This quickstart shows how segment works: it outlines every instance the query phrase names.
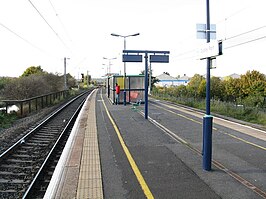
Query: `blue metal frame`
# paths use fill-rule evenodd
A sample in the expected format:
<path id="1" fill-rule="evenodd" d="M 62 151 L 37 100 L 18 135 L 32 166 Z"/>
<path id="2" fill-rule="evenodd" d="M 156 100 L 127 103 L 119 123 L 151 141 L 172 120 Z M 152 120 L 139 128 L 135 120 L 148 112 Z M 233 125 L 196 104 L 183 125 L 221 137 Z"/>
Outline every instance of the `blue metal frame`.
<path id="1" fill-rule="evenodd" d="M 163 55 L 168 56 L 169 53 L 170 55 L 170 51 L 158 51 L 140 50 L 123 50 L 123 58 L 125 54 L 132 54 L 130 53 L 136 54 L 138 55 L 142 53 L 144 54 L 145 62 L 145 115 L 145 119 L 148 119 L 148 54 L 152 54 L 156 55 L 160 54 Z M 169 62 L 169 58 L 162 61 L 163 60 L 159 58 L 158 61 L 158 63 L 167 63 Z M 156 62 L 156 60 L 153 61 Z M 127 60 L 122 60 L 125 61 Z"/>

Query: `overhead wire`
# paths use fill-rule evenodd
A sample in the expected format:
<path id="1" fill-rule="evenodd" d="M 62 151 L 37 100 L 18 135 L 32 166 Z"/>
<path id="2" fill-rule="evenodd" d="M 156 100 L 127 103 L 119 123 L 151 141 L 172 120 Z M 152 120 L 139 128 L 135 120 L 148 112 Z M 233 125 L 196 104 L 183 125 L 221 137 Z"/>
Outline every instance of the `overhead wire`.
<path id="1" fill-rule="evenodd" d="M 219 20 L 216 24 L 222 23 L 223 22 L 229 19 L 230 18 L 231 18 L 237 15 L 245 10 L 251 6 L 249 5 L 246 6 L 234 12 L 228 16 L 223 19 Z"/>
<path id="2" fill-rule="evenodd" d="M 263 28 L 266 28 L 266 25 L 259 27 L 245 32 L 235 35 L 225 39 L 225 40 L 229 40 L 237 37 L 242 36 L 246 34 L 248 34 L 254 32 Z"/>
<path id="3" fill-rule="evenodd" d="M 53 28 L 41 13 L 37 8 L 32 2 L 31 0 L 28 0 L 29 2 L 32 6 L 53 32 L 56 36 L 62 43 L 67 49 L 69 49 L 65 43 L 59 35 Z M 15 35 L 27 43 L 35 48 L 36 48 L 41 51 L 43 51 L 43 50 L 33 44 L 16 33 L 7 27 L 0 23 L 1 27 L 2 26 Z M 224 40 L 228 40 L 236 38 L 252 32 L 254 32 L 261 29 L 266 27 L 265 25 L 258 28 L 232 36 Z M 224 48 L 227 49 L 235 47 L 242 45 L 260 40 L 266 38 L 266 36 L 261 37 L 257 38 L 247 41 L 237 44 Z M 70 38 L 63 23 L 58 14 L 54 6 L 51 1 L 52 0 L 49 0 L 49 1 L 54 12 L 59 21 L 63 28 L 67 36 Z M 181 53 L 174 57 L 180 57 L 190 53 L 194 52 L 194 50 L 190 50 L 183 53 Z M 226 19 L 230 18 L 236 15 L 246 9 L 246 7 L 232 14 L 228 17 L 226 17 Z"/>
<path id="4" fill-rule="evenodd" d="M 37 8 L 32 2 L 31 0 L 28 0 L 29 2 L 32 6 L 37 12 L 44 21 L 46 23 L 56 36 L 61 42 L 65 47 L 66 48 L 69 50 L 69 49 L 66 44 L 59 35 L 48 22 Z"/>
<path id="5" fill-rule="evenodd" d="M 237 38 L 244 35 L 260 30 L 264 28 L 266 28 L 266 25 L 262 25 L 264 26 L 261 26 L 257 28 L 244 32 L 238 34 L 225 39 L 223 40 L 225 41 Z M 265 39 L 266 37 L 266 35 L 264 36 L 259 37 L 246 41 L 230 46 L 224 48 L 224 49 L 228 49 L 232 48 L 246 44 L 258 41 L 259 40 Z M 190 54 L 193 52 L 195 52 L 195 49 L 191 50 L 189 50 L 185 52 L 179 54 L 173 57 L 181 57 L 185 55 Z M 187 58 L 180 58 L 183 59 L 189 59 Z M 193 57 L 188 57 L 191 58 Z"/>
<path id="6" fill-rule="evenodd" d="M 240 43 L 230 46 L 229 46 L 223 49 L 228 49 L 239 46 L 250 43 L 263 39 L 265 39 L 266 37 L 266 36 L 261 36 L 263 37 L 260 37 L 247 41 Z"/>
<path id="7" fill-rule="evenodd" d="M 38 47 L 26 39 L 21 36 L 17 33 L 0 22 L 0 25 L 6 29 L 17 37 L 24 41 L 25 42 L 29 45 L 35 48 L 44 53 L 48 53 L 46 52 L 42 49 Z"/>
<path id="8" fill-rule="evenodd" d="M 72 40 L 66 28 L 66 27 L 63 22 L 59 16 L 59 15 L 57 11 L 51 1 L 52 0 L 49 0 L 51 6 L 55 14 L 58 19 L 59 23 L 61 24 L 62 28 L 64 31 L 70 42 L 71 40 L 72 42 Z"/>
<path id="9" fill-rule="evenodd" d="M 261 29 L 266 28 L 266 25 L 264 25 L 262 26 L 248 31 L 235 35 L 230 37 L 225 40 L 228 40 L 233 39 L 247 34 L 257 31 Z M 258 37 L 247 41 L 236 44 L 225 48 L 226 49 L 232 48 L 235 47 L 246 44 L 257 41 L 263 39 L 265 39 L 266 38 L 266 34 L 265 36 Z"/>

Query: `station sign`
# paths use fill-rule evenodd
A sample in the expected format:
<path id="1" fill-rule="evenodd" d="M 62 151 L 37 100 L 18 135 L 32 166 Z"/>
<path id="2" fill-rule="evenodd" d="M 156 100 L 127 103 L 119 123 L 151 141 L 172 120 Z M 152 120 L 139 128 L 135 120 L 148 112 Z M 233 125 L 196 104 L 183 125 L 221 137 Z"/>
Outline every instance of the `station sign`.
<path id="1" fill-rule="evenodd" d="M 205 59 L 209 57 L 215 57 L 221 55 L 222 55 L 222 41 L 212 41 L 208 43 L 206 43 L 199 48 L 197 54 L 198 58 L 201 59 Z"/>
<path id="2" fill-rule="evenodd" d="M 169 63 L 169 55 L 150 55 L 150 63 Z"/>
<path id="3" fill-rule="evenodd" d="M 123 54 L 122 60 L 124 61 L 122 62 L 142 62 L 142 55 L 135 55 L 129 54 L 131 55 L 127 54 Z"/>

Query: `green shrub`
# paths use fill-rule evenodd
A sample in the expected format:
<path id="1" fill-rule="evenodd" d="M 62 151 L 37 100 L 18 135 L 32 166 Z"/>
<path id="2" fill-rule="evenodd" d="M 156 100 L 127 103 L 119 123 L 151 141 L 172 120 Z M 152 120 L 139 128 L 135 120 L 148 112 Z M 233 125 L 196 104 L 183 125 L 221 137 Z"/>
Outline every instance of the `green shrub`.
<path id="1" fill-rule="evenodd" d="M 224 102 L 217 100 L 212 100 L 211 103 L 211 112 L 230 117 L 244 121 L 250 122 L 256 124 L 266 125 L 266 113 L 261 111 L 256 107 L 255 108 L 242 106 L 237 106 L 233 103 Z M 185 98 L 171 97 L 165 93 L 164 94 L 154 93 L 153 94 L 157 99 L 161 99 L 170 101 L 178 104 L 182 104 L 191 107 L 203 110 L 207 109 L 206 108 L 206 101 L 203 99 L 189 98 Z"/>
<path id="2" fill-rule="evenodd" d="M 7 114 L 0 112 L 0 128 L 6 128 L 10 127 L 13 122 L 17 119 L 17 117 L 16 113 L 12 114 Z"/>

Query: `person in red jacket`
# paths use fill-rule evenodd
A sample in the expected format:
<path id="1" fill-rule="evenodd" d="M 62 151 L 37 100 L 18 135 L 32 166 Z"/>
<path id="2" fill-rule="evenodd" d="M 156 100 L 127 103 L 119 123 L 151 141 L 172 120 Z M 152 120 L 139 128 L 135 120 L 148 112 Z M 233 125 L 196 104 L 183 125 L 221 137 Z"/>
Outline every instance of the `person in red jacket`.
<path id="1" fill-rule="evenodd" d="M 116 82 L 115 91 L 115 103 L 116 105 L 119 104 L 119 97 L 120 91 L 120 87 Z"/>

